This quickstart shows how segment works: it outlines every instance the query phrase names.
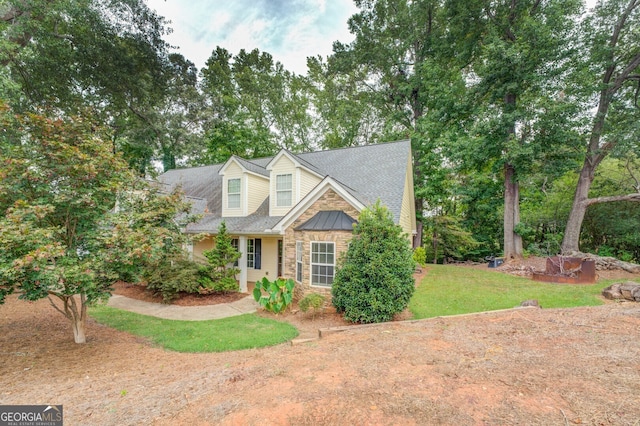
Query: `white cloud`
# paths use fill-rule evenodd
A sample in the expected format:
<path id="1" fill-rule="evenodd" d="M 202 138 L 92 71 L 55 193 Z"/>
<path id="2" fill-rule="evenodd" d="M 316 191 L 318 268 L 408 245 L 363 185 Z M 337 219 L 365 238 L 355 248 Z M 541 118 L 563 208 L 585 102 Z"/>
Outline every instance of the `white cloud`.
<path id="1" fill-rule="evenodd" d="M 276 61 L 282 62 L 286 69 L 301 74 L 306 73 L 306 57 L 331 54 L 333 41 L 349 42 L 353 38 L 347 28 L 347 19 L 357 11 L 351 0 L 192 0 L 186 6 L 183 0 L 147 0 L 148 5 L 170 21 L 174 32 L 166 38 L 170 45 L 179 46 L 178 51 L 188 59 L 194 62 L 198 68 L 202 68 L 216 46 L 221 46 L 235 56 L 241 48 L 250 51 L 257 48 L 261 51 L 270 53 Z"/>

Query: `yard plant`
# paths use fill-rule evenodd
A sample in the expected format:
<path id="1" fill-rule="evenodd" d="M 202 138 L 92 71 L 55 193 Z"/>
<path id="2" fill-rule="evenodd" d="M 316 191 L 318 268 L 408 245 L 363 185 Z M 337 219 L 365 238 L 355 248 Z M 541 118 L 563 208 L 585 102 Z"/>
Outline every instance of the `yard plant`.
<path id="1" fill-rule="evenodd" d="M 363 210 L 354 231 L 354 236 L 340 267 L 336 273 L 332 287 L 333 304 L 339 312 L 344 313 L 344 318 L 352 322 L 367 323 L 390 321 L 394 315 L 403 311 L 407 306 L 415 288 L 413 276 L 415 265 L 408 239 L 403 235 L 401 227 L 395 224 L 389 210 L 378 202 L 369 208 Z"/>
<path id="2" fill-rule="evenodd" d="M 273 281 L 270 281 L 267 277 L 263 277 L 262 280 L 256 282 L 253 292 L 254 299 L 264 308 L 269 311 L 277 314 L 282 312 L 293 302 L 293 291 L 296 283 L 291 279 L 284 279 L 280 278 Z"/>

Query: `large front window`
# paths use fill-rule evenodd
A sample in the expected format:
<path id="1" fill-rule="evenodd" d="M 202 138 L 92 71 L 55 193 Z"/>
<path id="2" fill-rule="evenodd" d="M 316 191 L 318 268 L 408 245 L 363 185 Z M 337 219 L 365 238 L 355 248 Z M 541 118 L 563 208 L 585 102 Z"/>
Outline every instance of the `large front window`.
<path id="1" fill-rule="evenodd" d="M 228 198 L 227 207 L 231 209 L 234 208 L 240 208 L 241 179 L 238 178 L 234 179 L 228 179 Z"/>
<path id="2" fill-rule="evenodd" d="M 292 174 L 284 174 L 276 176 L 276 206 L 281 207 L 288 207 L 292 205 Z"/>
<path id="3" fill-rule="evenodd" d="M 319 286 L 330 287 L 333 281 L 334 275 L 335 255 L 335 244 L 332 242 L 311 242 L 311 285 Z"/>

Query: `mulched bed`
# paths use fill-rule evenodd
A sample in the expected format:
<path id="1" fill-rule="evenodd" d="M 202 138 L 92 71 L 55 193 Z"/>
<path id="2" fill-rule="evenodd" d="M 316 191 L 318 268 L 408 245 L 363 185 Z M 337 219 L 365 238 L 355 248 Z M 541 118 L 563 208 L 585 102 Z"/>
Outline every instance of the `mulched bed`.
<path id="1" fill-rule="evenodd" d="M 177 294 L 177 298 L 170 303 L 181 306 L 190 306 L 213 305 L 223 303 L 230 303 L 241 299 L 247 296 L 247 293 L 231 292 L 225 293 L 199 294 L 193 294 L 182 292 Z M 147 290 L 146 286 L 142 284 L 133 284 L 120 281 L 115 283 L 113 293 L 135 299 L 153 303 L 163 303 L 163 299 L 161 295 L 155 295 L 151 292 Z"/>

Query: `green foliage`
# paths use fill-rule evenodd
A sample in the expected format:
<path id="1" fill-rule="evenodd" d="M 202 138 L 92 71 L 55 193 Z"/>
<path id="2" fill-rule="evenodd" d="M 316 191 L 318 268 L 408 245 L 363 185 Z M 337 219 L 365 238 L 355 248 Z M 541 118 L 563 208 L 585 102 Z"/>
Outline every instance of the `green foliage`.
<path id="1" fill-rule="evenodd" d="M 442 215 L 429 217 L 425 222 L 425 229 L 424 233 L 428 243 L 426 255 L 434 263 L 445 262 L 449 259 L 454 259 L 458 260 L 462 259 L 473 249 L 480 244 L 472 237 L 471 233 L 463 229 L 458 219 L 452 216 Z"/>
<path id="2" fill-rule="evenodd" d="M 313 309 L 314 315 L 315 317 L 315 313 L 323 308 L 326 300 L 326 296 L 316 293 L 310 293 L 300 300 L 299 305 L 300 309 L 305 313 L 309 311 L 309 309 Z"/>
<path id="3" fill-rule="evenodd" d="M 4 42 L 0 43 L 0 60 L 4 68 L 0 92 L 10 95 L 12 104 L 21 112 L 44 106 L 66 114 L 76 114 L 86 108 L 94 110 L 94 119 L 101 125 L 114 129 L 112 148 L 117 148 L 131 165 L 142 172 L 149 168 L 166 123 L 157 122 L 170 77 L 167 51 L 168 45 L 164 40 L 166 21 L 157 15 L 141 0 L 116 0 L 107 2 L 99 0 L 57 1 L 37 0 L 29 1 L 7 0 L 2 3 L 3 14 L 6 18 L 0 25 Z"/>
<path id="4" fill-rule="evenodd" d="M 135 177 L 120 156 L 114 155 L 111 141 L 105 131 L 89 119 L 81 117 L 52 119 L 36 114 L 11 116 L 6 107 L 0 106 L 2 123 L 6 125 L 0 146 L 0 161 L 4 166 L 0 172 L 0 208 L 4 214 L 0 218 L 0 244 L 4 245 L 0 257 L 0 304 L 6 294 L 19 290 L 23 299 L 32 300 L 54 295 L 65 307 L 56 308 L 71 320 L 76 343 L 85 343 L 84 332 L 87 306 L 108 298 L 113 280 L 143 275 L 181 251 L 186 238 L 179 229 L 192 219 L 188 214 L 190 205 L 183 202 L 180 191 L 166 195 L 160 194 Z"/>
<path id="5" fill-rule="evenodd" d="M 277 345 L 295 338 L 298 334 L 297 329 L 288 323 L 276 321 L 250 314 L 241 315 L 217 320 L 197 321 L 183 321 L 162 319 L 133 313 L 104 306 L 100 306 L 90 309 L 90 315 L 100 323 L 135 335 L 150 339 L 154 343 L 168 350 L 180 352 L 195 353 L 201 353 L 233 351 Z"/>
<path id="6" fill-rule="evenodd" d="M 227 231 L 224 220 L 219 226 L 214 248 L 210 250 L 206 250 L 202 253 L 207 259 L 210 267 L 206 269 L 207 275 L 200 280 L 201 288 L 200 293 L 214 292 L 239 291 L 239 286 L 235 277 L 239 272 L 239 268 L 232 266 L 240 257 L 241 255 L 232 244 L 232 240 Z"/>
<path id="7" fill-rule="evenodd" d="M 163 303 L 169 303 L 178 296 L 179 292 L 197 293 L 200 287 L 199 279 L 201 275 L 201 267 L 196 263 L 187 259 L 179 258 L 167 258 L 150 268 L 145 274 L 145 278 L 148 290 L 163 297 Z"/>
<path id="8" fill-rule="evenodd" d="M 421 247 L 416 247 L 413 252 L 413 256 L 412 257 L 415 263 L 419 265 L 424 266 L 426 265 L 426 252 L 424 247 L 420 246 Z"/>
<path id="9" fill-rule="evenodd" d="M 203 94 L 209 103 L 211 109 L 210 116 L 215 118 L 205 123 L 206 150 L 195 161 L 199 163 L 225 162 L 232 155 L 238 155 L 244 158 L 255 158 L 274 154 L 282 147 L 295 151 L 302 151 L 309 147 L 313 137 L 312 128 L 313 120 L 308 113 L 309 105 L 309 97 L 304 80 L 288 71 L 269 54 L 255 49 L 249 52 L 243 49 L 235 56 L 222 47 L 217 46 L 201 71 Z"/>
<path id="10" fill-rule="evenodd" d="M 354 231 L 354 237 L 349 246 L 347 253 L 335 275 L 332 287 L 333 304 L 339 312 L 344 313 L 344 318 L 353 322 L 368 323 L 388 321 L 395 315 L 405 309 L 415 289 L 413 274 L 415 267 L 409 242 L 402 233 L 401 227 L 394 224 L 392 217 L 387 208 L 380 205 L 379 200 L 375 205 L 363 210 Z"/>
<path id="11" fill-rule="evenodd" d="M 290 306 L 293 300 L 293 292 L 295 285 L 295 281 L 291 279 L 286 280 L 279 278 L 273 281 L 269 281 L 267 277 L 263 277 L 262 280 L 256 282 L 253 292 L 254 299 L 264 308 L 269 311 L 277 314 L 283 312 L 286 308 Z"/>
<path id="12" fill-rule="evenodd" d="M 132 182 L 133 176 L 119 157 L 112 154 L 110 143 L 100 129 L 94 129 L 92 121 L 78 117 L 66 119 L 49 119 L 41 115 L 32 114 L 8 119 L 8 109 L 1 106 L 3 123 L 8 126 L 1 140 L 0 162 L 3 166 L 0 176 L 0 243 L 3 247 L 0 257 L 0 304 L 6 294 L 18 289 L 22 292 L 21 299 L 34 300 L 52 295 L 66 303 L 74 295 L 81 295 L 84 303 L 91 304 L 108 296 L 110 285 L 114 276 L 109 266 L 109 248 L 106 238 L 106 228 L 120 188 Z M 84 307 L 80 307 L 77 319 L 81 318 Z"/>

